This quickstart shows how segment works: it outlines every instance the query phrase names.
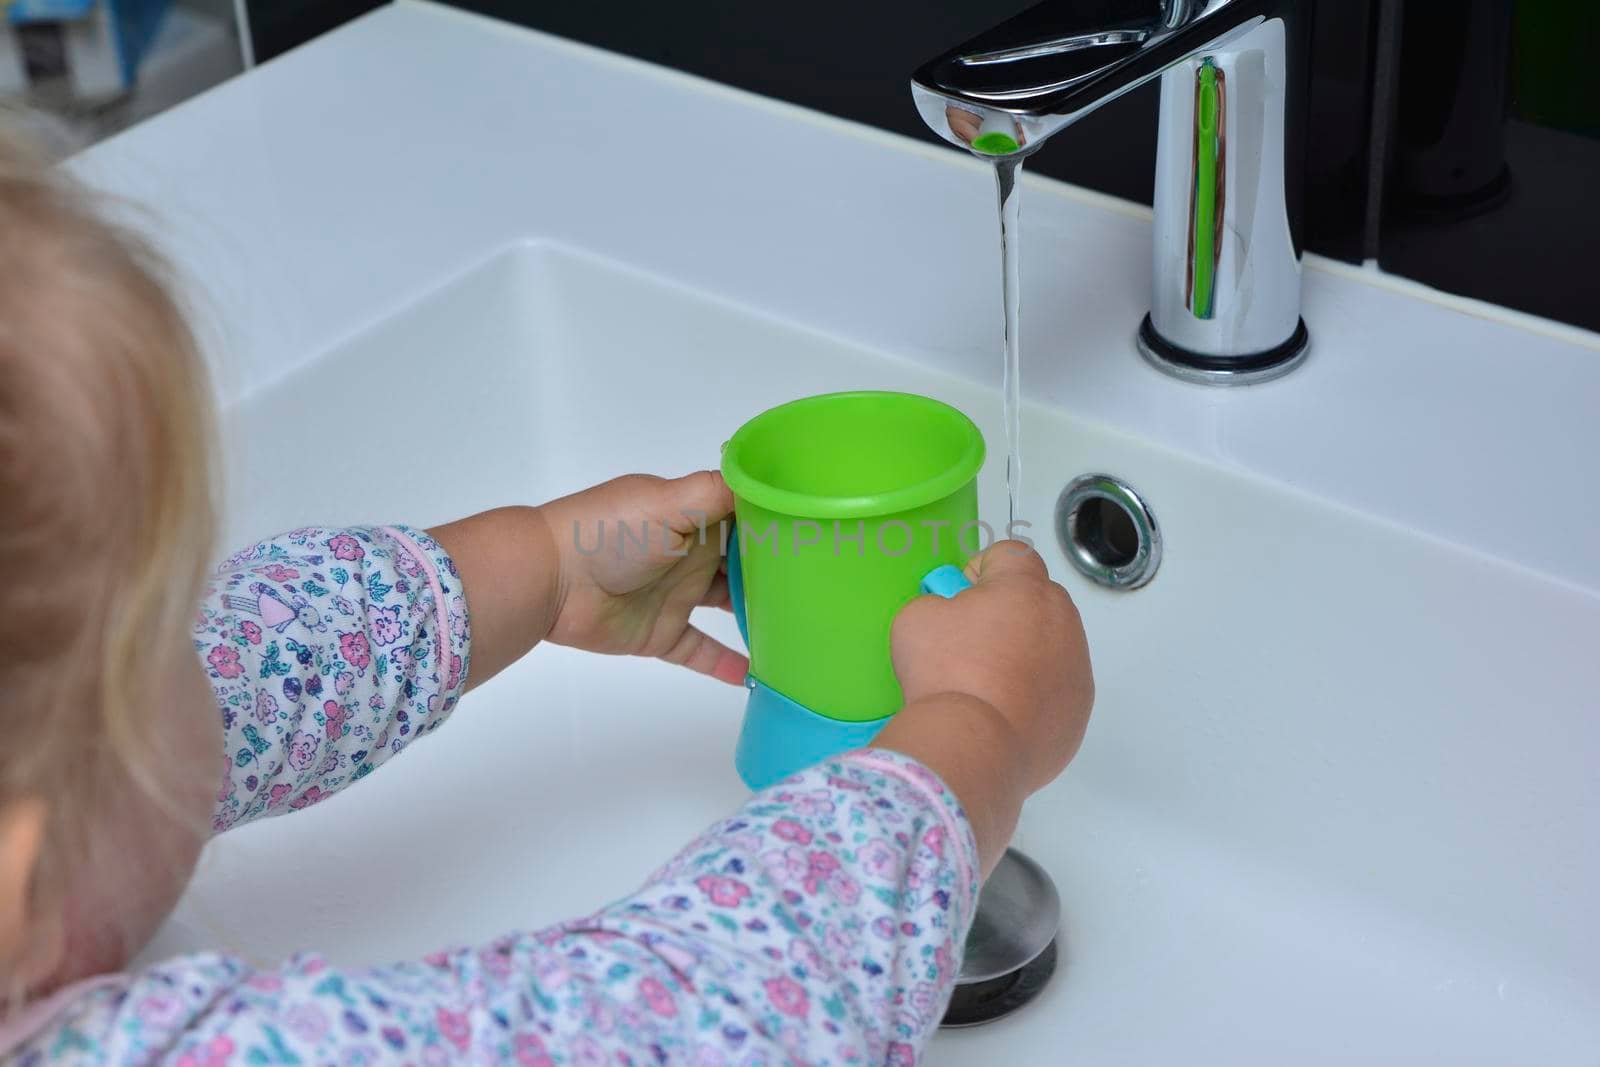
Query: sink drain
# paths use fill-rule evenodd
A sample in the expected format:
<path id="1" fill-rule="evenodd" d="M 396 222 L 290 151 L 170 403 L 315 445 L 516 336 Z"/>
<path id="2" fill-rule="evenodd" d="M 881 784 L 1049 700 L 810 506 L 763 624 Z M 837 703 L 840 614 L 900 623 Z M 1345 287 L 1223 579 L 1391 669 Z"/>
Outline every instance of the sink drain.
<path id="1" fill-rule="evenodd" d="M 990 980 L 957 985 L 941 1023 L 941 1027 L 954 1028 L 975 1026 L 1007 1016 L 1035 998 L 1048 982 L 1056 967 L 1057 955 L 1056 942 L 1053 938 L 1036 958 L 1017 970 Z"/>
<path id="2" fill-rule="evenodd" d="M 978 1025 L 1008 1015 L 1033 999 L 1045 986 L 1056 968 L 1056 937 L 1061 915 L 1059 895 L 1051 878 L 1037 862 L 1014 848 L 1008 848 L 982 888 L 974 919 L 965 942 L 962 965 L 952 997 L 941 1024 L 950 1027 Z"/>
<path id="3" fill-rule="evenodd" d="M 1058 536 L 1069 561 L 1081 573 L 1102 586 L 1122 590 L 1133 590 L 1151 581 L 1161 561 L 1161 536 L 1153 514 L 1139 494 L 1123 481 L 1107 474 L 1088 474 L 1072 480 L 1058 498 L 1056 517 Z"/>

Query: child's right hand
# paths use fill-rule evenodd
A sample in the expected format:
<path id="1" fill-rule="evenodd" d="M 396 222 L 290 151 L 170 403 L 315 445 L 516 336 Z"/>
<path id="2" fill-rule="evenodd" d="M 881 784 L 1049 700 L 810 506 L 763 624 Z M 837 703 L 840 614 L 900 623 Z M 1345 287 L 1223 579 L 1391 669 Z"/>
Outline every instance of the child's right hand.
<path id="1" fill-rule="evenodd" d="M 1041 556 L 1020 541 L 1003 541 L 971 560 L 966 571 L 974 586 L 951 599 L 926 595 L 907 605 L 895 619 L 892 641 L 894 663 L 907 703 L 941 693 L 961 693 L 984 701 L 999 713 L 1015 733 L 1030 792 L 1047 784 L 1063 771 L 1080 746 L 1095 695 L 1086 639 L 1077 610 L 1065 588 L 1051 580 Z"/>
<path id="2" fill-rule="evenodd" d="M 987 871 L 1003 850 L 1023 799 L 1061 774 L 1081 745 L 1095 695 L 1087 643 L 1079 615 L 1065 589 L 1050 579 L 1041 556 L 1020 542 L 1003 540 L 972 560 L 966 570 L 974 585 L 950 600 L 926 595 L 907 605 L 895 619 L 892 637 L 893 660 L 907 703 L 875 743 L 915 756 L 941 775 L 967 808 Z"/>

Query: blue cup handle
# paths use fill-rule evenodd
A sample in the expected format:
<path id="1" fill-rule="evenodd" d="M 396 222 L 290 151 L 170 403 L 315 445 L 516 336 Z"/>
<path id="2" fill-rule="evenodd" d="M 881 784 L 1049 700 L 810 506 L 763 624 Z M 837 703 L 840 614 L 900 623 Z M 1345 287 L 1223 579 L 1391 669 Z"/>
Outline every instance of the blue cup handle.
<path id="1" fill-rule="evenodd" d="M 925 594 L 934 594 L 948 599 L 971 587 L 972 583 L 966 577 L 962 569 L 950 564 L 944 564 L 933 569 L 921 580 L 920 589 Z"/>

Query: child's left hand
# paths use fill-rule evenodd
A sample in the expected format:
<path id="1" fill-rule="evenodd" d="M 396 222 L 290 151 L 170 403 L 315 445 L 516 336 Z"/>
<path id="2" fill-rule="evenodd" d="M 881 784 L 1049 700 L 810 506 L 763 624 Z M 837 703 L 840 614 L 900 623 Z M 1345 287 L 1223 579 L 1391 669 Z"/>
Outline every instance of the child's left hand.
<path id="1" fill-rule="evenodd" d="M 733 496 L 717 472 L 703 471 L 676 479 L 631 474 L 537 507 L 507 507 L 485 512 L 429 530 L 453 560 L 463 584 L 472 634 L 468 687 L 480 685 L 545 640 L 602 653 L 652 656 L 682 665 L 734 685 L 742 685 L 749 660 L 689 624 L 689 614 L 696 606 L 730 607 L 726 575 L 722 572 L 721 522 L 733 513 Z"/>
<path id="2" fill-rule="evenodd" d="M 741 685 L 748 670 L 748 659 L 690 624 L 688 615 L 695 606 L 730 607 L 727 579 L 723 569 L 721 522 L 733 513 L 733 496 L 718 472 L 702 471 L 676 479 L 630 474 L 539 507 L 554 539 L 559 565 L 554 617 L 548 640 L 601 653 L 646 655 L 680 664 L 733 685 Z"/>

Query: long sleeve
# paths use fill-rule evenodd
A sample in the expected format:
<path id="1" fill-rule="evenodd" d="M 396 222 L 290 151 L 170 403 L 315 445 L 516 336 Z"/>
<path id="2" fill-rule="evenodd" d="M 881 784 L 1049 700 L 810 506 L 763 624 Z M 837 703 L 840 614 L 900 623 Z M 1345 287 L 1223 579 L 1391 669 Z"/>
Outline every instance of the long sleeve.
<path id="1" fill-rule="evenodd" d="M 205 663 L 224 722 L 226 771 L 213 822 L 217 832 L 258 817 L 310 806 L 367 774 L 417 737 L 438 727 L 453 710 L 465 684 L 470 634 L 461 583 L 447 554 L 427 534 L 398 526 L 334 530 L 303 528 L 258 544 L 225 560 L 204 600 L 195 631 L 196 648 Z"/>
<path id="2" fill-rule="evenodd" d="M 977 852 L 963 812 L 941 782 L 922 765 L 891 752 L 862 750 L 807 770 L 753 797 L 737 814 L 714 825 L 656 873 L 640 891 L 584 919 L 413 962 L 365 970 L 340 970 L 312 953 L 265 972 L 223 956 L 182 957 L 83 997 L 23 1054 L 24 1067 L 81 1057 L 95 1062 L 203 1067 L 233 1063 L 510 1063 L 522 1066 L 677 1063 L 698 1065 L 863 1064 L 916 1064 L 949 999 L 978 892 Z"/>

